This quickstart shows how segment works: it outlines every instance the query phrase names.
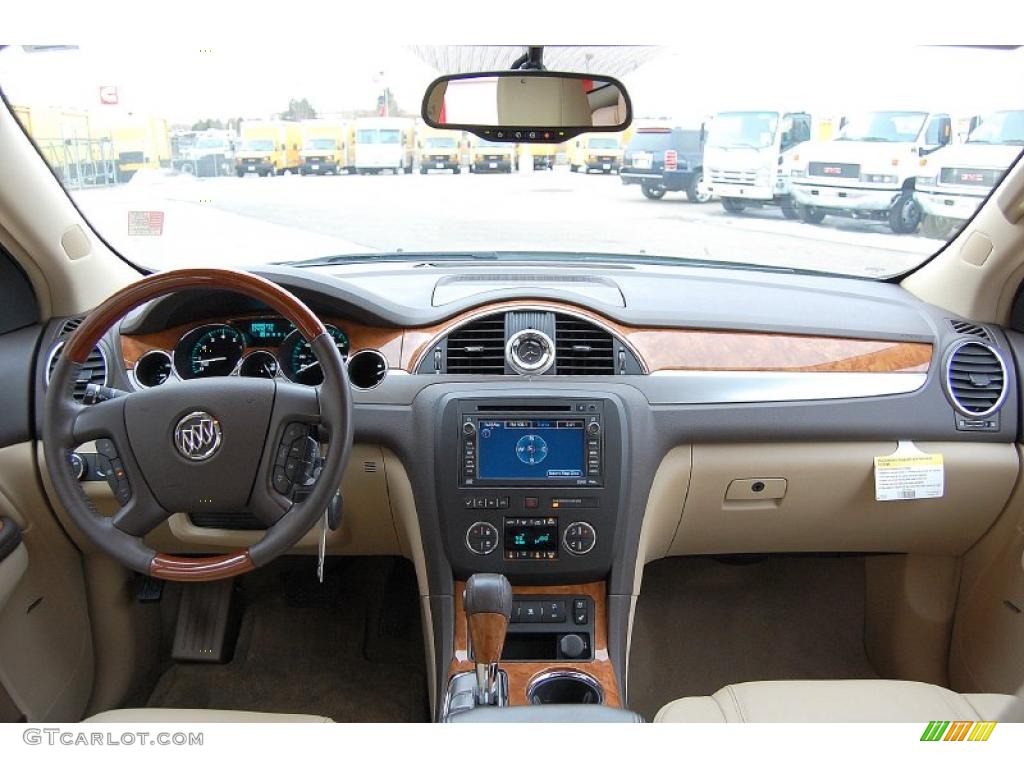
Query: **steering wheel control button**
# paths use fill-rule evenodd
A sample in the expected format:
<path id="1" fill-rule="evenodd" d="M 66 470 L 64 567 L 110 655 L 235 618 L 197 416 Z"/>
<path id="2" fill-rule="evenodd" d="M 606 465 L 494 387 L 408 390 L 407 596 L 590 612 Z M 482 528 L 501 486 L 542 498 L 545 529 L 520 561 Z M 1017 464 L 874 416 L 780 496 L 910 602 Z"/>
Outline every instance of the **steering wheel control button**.
<path id="1" fill-rule="evenodd" d="M 175 429 L 174 436 L 174 445 L 181 456 L 191 461 L 202 461 L 213 456 L 221 446 L 222 434 L 220 422 L 206 411 L 195 411 L 180 419 Z"/>
<path id="2" fill-rule="evenodd" d="M 118 457 L 115 445 L 111 439 L 107 438 L 102 438 L 95 441 L 95 448 L 98 454 L 109 459 L 113 459 Z"/>
<path id="3" fill-rule="evenodd" d="M 286 496 L 291 492 L 292 485 L 285 473 L 284 467 L 275 467 L 273 472 L 272 483 L 275 490 L 279 493 Z"/>
<path id="4" fill-rule="evenodd" d="M 585 522 L 572 522 L 566 528 L 563 535 L 563 544 L 569 553 L 575 555 L 584 555 L 592 551 L 596 543 L 596 532 L 590 524 Z"/>
<path id="5" fill-rule="evenodd" d="M 478 521 L 470 526 L 466 535 L 466 544 L 468 549 L 476 555 L 490 555 L 498 546 L 498 530 L 493 524 L 483 521 Z"/>

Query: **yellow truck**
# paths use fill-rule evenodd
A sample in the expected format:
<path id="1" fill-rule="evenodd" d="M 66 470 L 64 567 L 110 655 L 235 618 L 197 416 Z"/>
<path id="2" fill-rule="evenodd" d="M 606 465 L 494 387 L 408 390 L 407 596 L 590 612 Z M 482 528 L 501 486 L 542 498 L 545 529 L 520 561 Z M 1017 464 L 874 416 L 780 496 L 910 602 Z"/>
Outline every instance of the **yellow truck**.
<path id="1" fill-rule="evenodd" d="M 59 108 L 22 105 L 11 105 L 15 116 L 35 143 L 46 160 L 64 184 L 75 187 L 112 183 L 116 181 L 116 167 L 110 135 L 93 120 L 89 112 Z"/>
<path id="2" fill-rule="evenodd" d="M 300 174 L 323 175 L 329 173 L 337 175 L 353 165 L 349 160 L 349 153 L 354 150 L 354 126 L 339 121 L 323 120 L 309 120 L 301 122 L 302 140 Z"/>
<path id="3" fill-rule="evenodd" d="M 559 144 L 521 144 L 519 147 L 519 162 L 532 162 L 533 170 L 553 170 L 555 165 L 559 148 Z"/>
<path id="4" fill-rule="evenodd" d="M 582 171 L 586 173 L 595 170 L 605 173 L 611 173 L 618 172 L 622 164 L 623 148 L 619 134 L 604 133 L 594 134 L 584 133 L 569 142 L 567 151 L 569 167 L 572 172 Z"/>
<path id="5" fill-rule="evenodd" d="M 286 172 L 297 173 L 302 165 L 301 147 L 303 139 L 300 123 L 292 121 L 262 120 L 243 120 L 241 131 L 241 144 L 236 154 L 236 174 L 241 177 L 248 173 L 256 173 L 261 176 L 280 175 Z"/>
<path id="6" fill-rule="evenodd" d="M 463 137 L 460 131 L 432 129 L 428 127 L 421 127 L 417 135 L 417 149 L 416 156 L 420 174 L 425 174 L 433 170 L 450 170 L 455 174 L 461 173 L 461 157 Z"/>
<path id="7" fill-rule="evenodd" d="M 170 168 L 172 164 L 172 154 L 169 125 L 166 119 L 149 115 L 101 112 L 95 115 L 92 122 L 100 131 L 108 136 L 112 144 L 117 180 L 122 183 L 130 180 L 139 170 L 148 169 Z"/>
<path id="8" fill-rule="evenodd" d="M 512 173 L 516 163 L 516 144 L 499 142 L 473 137 L 470 142 L 469 165 L 470 173 L 485 173 L 489 172 Z"/>

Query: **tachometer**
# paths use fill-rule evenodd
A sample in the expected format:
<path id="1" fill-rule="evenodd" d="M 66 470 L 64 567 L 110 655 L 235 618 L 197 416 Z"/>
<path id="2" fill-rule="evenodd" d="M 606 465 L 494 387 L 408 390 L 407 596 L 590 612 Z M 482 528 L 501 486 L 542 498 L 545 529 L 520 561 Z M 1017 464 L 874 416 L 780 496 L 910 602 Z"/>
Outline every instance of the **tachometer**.
<path id="1" fill-rule="evenodd" d="M 245 348 L 245 340 L 240 332 L 231 326 L 218 324 L 201 326 L 186 333 L 177 344 L 174 351 L 174 367 L 181 379 L 189 379 L 213 376 L 223 376 L 231 373 L 241 358 Z"/>
<path id="2" fill-rule="evenodd" d="M 285 338 L 279 350 L 279 358 L 285 375 L 290 379 L 298 383 L 315 386 L 323 383 L 323 375 L 319 364 L 309 344 L 298 331 L 294 331 Z M 334 340 L 341 355 L 347 357 L 349 350 L 349 339 L 342 330 L 330 325 L 326 325 L 327 330 Z"/>

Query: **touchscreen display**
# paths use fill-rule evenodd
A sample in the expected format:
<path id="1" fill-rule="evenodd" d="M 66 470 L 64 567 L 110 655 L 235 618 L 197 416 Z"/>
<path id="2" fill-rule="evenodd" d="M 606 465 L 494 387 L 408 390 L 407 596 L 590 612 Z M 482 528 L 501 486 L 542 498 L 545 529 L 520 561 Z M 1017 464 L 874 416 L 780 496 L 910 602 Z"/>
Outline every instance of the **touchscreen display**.
<path id="1" fill-rule="evenodd" d="M 478 423 L 478 478 L 493 480 L 569 479 L 585 477 L 584 422 L 579 419 L 482 420 Z"/>

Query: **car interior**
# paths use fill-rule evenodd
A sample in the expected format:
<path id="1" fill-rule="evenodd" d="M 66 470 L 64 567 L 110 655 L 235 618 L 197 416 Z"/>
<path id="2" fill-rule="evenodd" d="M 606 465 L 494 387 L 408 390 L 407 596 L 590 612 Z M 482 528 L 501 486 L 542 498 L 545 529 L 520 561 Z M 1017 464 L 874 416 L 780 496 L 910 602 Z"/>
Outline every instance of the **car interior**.
<path id="1" fill-rule="evenodd" d="M 85 216 L 16 116 L 5 92 L 0 132 L 0 200 L 0 722 L 219 722 L 642 723 L 1024 721 L 1024 425 L 1024 165 L 1012 164 L 967 224 L 914 270 L 883 280 L 783 268 L 727 268 L 709 261 L 543 254 L 491 259 L 464 252 L 154 269 L 137 267 Z M 583 132 L 623 131 L 636 117 L 627 84 L 603 73 L 547 71 L 542 47 L 524 46 L 497 82 L 497 111 L 460 122 L 445 101 L 473 72 L 446 74 L 423 92 L 422 120 L 494 141 L 563 142 Z"/>

